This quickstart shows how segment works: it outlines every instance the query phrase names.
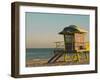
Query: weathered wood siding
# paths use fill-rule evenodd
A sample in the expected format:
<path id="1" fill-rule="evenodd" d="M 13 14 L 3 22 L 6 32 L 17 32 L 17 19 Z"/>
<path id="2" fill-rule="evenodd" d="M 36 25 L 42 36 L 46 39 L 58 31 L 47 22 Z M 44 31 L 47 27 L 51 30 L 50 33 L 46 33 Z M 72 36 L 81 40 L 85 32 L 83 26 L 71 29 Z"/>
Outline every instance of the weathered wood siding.
<path id="1" fill-rule="evenodd" d="M 83 33 L 75 33 L 75 40 L 74 38 L 75 42 L 74 40 L 75 44 L 75 50 L 79 51 L 80 50 L 84 50 L 85 48 L 85 34 Z"/>

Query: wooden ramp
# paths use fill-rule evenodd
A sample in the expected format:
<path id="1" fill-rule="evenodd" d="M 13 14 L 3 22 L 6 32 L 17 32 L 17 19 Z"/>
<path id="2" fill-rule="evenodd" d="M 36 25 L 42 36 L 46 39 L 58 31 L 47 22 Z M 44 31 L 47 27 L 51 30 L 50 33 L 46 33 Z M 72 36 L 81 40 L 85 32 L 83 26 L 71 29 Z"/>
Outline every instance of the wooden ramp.
<path id="1" fill-rule="evenodd" d="M 54 52 L 54 56 L 47 62 L 49 63 L 53 63 L 57 61 L 60 57 L 64 55 L 64 50 L 55 50 Z"/>

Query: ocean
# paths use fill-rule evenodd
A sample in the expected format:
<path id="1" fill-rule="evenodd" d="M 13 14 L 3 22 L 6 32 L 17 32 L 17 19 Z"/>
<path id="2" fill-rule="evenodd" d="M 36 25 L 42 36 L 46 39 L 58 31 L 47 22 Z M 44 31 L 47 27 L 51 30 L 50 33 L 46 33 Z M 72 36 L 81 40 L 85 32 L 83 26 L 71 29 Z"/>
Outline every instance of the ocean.
<path id="1" fill-rule="evenodd" d="M 26 60 L 37 59 L 49 59 L 54 55 L 53 50 L 54 52 L 54 48 L 26 48 Z"/>

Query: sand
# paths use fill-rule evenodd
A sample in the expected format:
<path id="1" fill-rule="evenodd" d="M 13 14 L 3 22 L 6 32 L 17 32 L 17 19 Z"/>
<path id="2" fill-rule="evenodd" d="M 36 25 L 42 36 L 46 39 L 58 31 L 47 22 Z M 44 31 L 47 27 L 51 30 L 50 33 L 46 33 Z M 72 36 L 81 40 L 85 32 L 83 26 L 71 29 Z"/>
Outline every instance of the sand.
<path id="1" fill-rule="evenodd" d="M 76 60 L 72 60 L 71 58 L 67 58 L 69 59 L 65 62 L 63 57 L 63 55 L 60 59 L 53 63 L 48 63 L 48 60 L 50 59 L 35 59 L 27 60 L 26 63 L 26 67 L 36 67 L 40 66 L 38 67 L 43 66 L 57 66 L 70 65 L 79 65 L 82 64 L 80 65 L 85 64 L 89 64 L 89 60 L 84 59 L 86 58 L 82 59 L 81 57 L 80 61 Z"/>

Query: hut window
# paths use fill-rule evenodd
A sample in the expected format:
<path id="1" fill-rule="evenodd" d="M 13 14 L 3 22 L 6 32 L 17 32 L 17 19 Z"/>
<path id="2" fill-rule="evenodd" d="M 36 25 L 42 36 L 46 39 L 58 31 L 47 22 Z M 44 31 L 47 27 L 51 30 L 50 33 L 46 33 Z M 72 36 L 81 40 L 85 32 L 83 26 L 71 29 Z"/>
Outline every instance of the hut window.
<path id="1" fill-rule="evenodd" d="M 83 46 L 79 46 L 79 49 L 84 49 L 84 47 Z"/>
<path id="2" fill-rule="evenodd" d="M 68 42 L 68 43 L 73 41 L 73 35 L 66 35 L 66 42 Z"/>

